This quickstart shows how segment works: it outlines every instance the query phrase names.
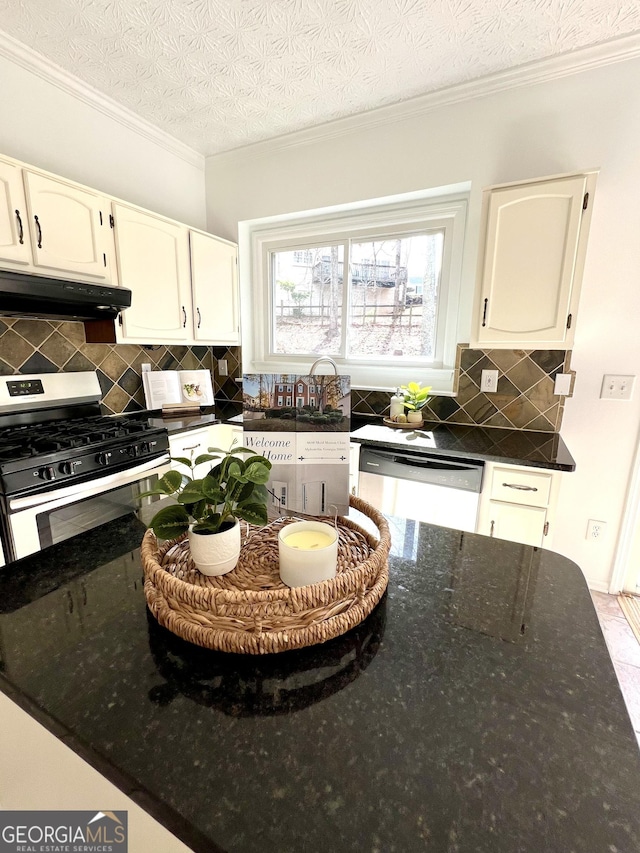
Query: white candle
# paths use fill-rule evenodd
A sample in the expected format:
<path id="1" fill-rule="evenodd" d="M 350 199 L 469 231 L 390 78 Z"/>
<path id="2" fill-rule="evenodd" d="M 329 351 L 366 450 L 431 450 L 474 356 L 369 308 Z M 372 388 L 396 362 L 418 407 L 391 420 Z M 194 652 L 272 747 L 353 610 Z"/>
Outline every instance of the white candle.
<path id="1" fill-rule="evenodd" d="M 335 577 L 337 567 L 338 533 L 335 527 L 325 523 L 316 521 L 304 521 L 290 524 L 282 528 L 279 533 L 279 570 L 282 581 L 290 587 L 297 587 L 315 583 Z"/>

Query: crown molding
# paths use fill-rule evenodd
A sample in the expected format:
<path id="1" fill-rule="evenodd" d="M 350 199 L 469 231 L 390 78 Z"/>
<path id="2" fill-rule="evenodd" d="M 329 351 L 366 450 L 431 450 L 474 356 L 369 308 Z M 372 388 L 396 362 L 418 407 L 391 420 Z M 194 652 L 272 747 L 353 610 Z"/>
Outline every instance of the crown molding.
<path id="1" fill-rule="evenodd" d="M 121 105 L 111 98 L 44 57 L 32 49 L 0 30 L 0 55 L 15 63 L 21 67 L 76 98 L 127 128 L 159 146 L 197 168 L 204 169 L 204 155 L 139 116 L 131 110 Z"/>
<path id="2" fill-rule="evenodd" d="M 245 157 L 262 157 L 278 151 L 307 145 L 414 118 L 441 108 L 515 89 L 547 82 L 640 57 L 640 34 L 635 34 L 588 47 L 542 60 L 538 60 L 467 82 L 455 85 L 406 100 L 259 142 L 207 156 L 207 160 L 216 160 L 241 154 Z"/>

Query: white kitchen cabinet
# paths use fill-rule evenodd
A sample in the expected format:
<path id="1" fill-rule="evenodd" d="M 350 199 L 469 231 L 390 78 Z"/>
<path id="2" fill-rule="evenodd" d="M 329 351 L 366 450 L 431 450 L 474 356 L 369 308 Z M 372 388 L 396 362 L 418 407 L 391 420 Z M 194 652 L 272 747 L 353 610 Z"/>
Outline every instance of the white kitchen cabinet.
<path id="1" fill-rule="evenodd" d="M 190 236 L 192 297 L 193 309 L 193 337 L 196 342 L 223 344 L 239 344 L 239 315 L 237 269 L 237 245 L 208 234 L 191 230 Z"/>
<path id="2" fill-rule="evenodd" d="M 200 455 L 208 453 L 210 447 L 219 448 L 225 452 L 229 450 L 235 438 L 237 447 L 242 445 L 243 431 L 241 427 L 228 424 L 213 424 L 178 433 L 170 434 L 169 439 L 171 457 L 196 458 Z M 214 461 L 202 463 L 196 467 L 192 476 L 188 468 L 174 463 L 173 467 L 182 472 L 197 479 L 204 478 L 211 468 L 216 466 L 220 462 Z"/>
<path id="3" fill-rule="evenodd" d="M 94 812 L 106 802 L 113 811 L 125 810 L 128 814 L 128 848 L 131 852 L 151 850 L 167 853 L 187 853 L 191 850 L 130 798 L 5 695 L 0 692 L 0 717 L 2 721 L 0 732 L 0 765 L 4 771 L 0 775 L 0 807 L 4 810 L 85 810 Z M 41 849 L 38 845 L 24 845 L 24 849 Z"/>
<path id="4" fill-rule="evenodd" d="M 499 465 L 495 463 L 486 463 L 476 532 L 490 536 L 530 545 L 550 547 L 553 518 L 561 476 L 560 472 L 521 466 Z"/>
<path id="5" fill-rule="evenodd" d="M 22 177 L 22 169 L 16 164 L 10 161 L 0 160 L 0 262 L 7 265 L 17 265 L 18 269 L 32 263 L 28 228 L 28 215 Z"/>
<path id="6" fill-rule="evenodd" d="M 199 456 L 208 452 L 209 446 L 213 446 L 210 426 L 183 432 L 169 436 L 170 452 L 172 458 L 180 457 L 194 460 Z M 171 465 L 181 472 L 196 479 L 200 479 L 206 476 L 214 463 L 206 462 L 196 466 L 192 474 L 188 467 L 175 463 Z"/>
<path id="7" fill-rule="evenodd" d="M 120 315 L 122 324 L 118 331 L 118 341 L 125 343 L 183 343 L 189 338 L 192 313 L 190 283 L 188 228 L 133 207 L 115 203 L 113 209 L 115 228 L 115 242 L 120 284 L 132 290 L 132 305 Z"/>
<path id="8" fill-rule="evenodd" d="M 356 496 L 358 495 L 359 476 L 359 466 L 360 444 L 356 442 L 350 442 L 349 459 L 349 490 L 350 494 Z"/>
<path id="9" fill-rule="evenodd" d="M 29 217 L 29 227 L 34 265 L 38 273 L 51 276 L 69 273 L 101 283 L 111 283 L 112 279 L 109 247 L 110 231 L 108 202 L 100 195 L 77 185 L 27 170 L 23 170 Z"/>
<path id="10" fill-rule="evenodd" d="M 596 172 L 586 173 L 491 187 L 484 191 L 478 274 L 471 345 L 482 348 L 566 349 L 571 346 L 576 319 L 596 177 Z"/>

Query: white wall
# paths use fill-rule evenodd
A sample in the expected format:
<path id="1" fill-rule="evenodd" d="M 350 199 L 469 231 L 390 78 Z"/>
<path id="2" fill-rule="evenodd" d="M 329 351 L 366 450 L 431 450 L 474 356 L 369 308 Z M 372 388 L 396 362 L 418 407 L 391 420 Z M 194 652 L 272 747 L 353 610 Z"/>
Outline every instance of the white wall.
<path id="1" fill-rule="evenodd" d="M 580 563 L 592 586 L 605 590 L 609 578 L 637 435 L 640 412 L 640 386 L 631 402 L 599 401 L 602 373 L 640 373 L 640 338 L 637 328 L 640 311 L 640 239 L 638 205 L 640 174 L 640 61 L 631 60 L 551 81 L 508 90 L 407 118 L 399 107 L 396 121 L 377 127 L 359 127 L 356 121 L 342 123 L 350 132 L 314 141 L 308 132 L 285 140 L 207 159 L 207 224 L 213 232 L 235 240 L 238 221 L 471 180 L 472 195 L 463 288 L 472 292 L 481 188 L 488 184 L 600 167 L 572 366 L 577 370 L 575 396 L 566 403 L 562 434 L 577 463 L 577 472 L 564 477 L 553 547 Z M 599 544 L 585 541 L 588 518 L 609 522 L 607 535 Z"/>
<path id="2" fill-rule="evenodd" d="M 205 226 L 205 195 L 203 165 L 195 165 L 85 102 L 3 56 L 0 56 L 0 153 L 7 155 L 197 227 Z"/>

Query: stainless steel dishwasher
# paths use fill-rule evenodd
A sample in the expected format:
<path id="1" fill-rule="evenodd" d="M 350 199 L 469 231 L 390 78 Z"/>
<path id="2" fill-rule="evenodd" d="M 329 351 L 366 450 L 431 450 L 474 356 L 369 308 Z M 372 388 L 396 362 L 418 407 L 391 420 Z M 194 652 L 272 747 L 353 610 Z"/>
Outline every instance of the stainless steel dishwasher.
<path id="1" fill-rule="evenodd" d="M 483 461 L 463 460 L 422 452 L 414 453 L 398 450 L 362 445 L 360 453 L 358 495 L 384 513 L 471 532 L 475 532 L 484 466 Z"/>

